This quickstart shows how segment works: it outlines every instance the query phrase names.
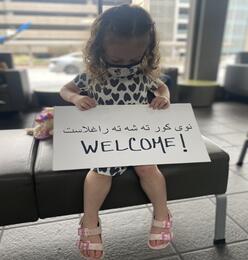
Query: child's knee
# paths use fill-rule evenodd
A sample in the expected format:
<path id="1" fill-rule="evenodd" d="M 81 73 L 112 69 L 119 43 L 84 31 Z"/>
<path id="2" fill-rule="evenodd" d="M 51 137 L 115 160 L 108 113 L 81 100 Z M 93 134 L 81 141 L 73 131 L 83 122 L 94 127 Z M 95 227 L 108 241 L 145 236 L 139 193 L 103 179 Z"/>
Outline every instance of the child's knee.
<path id="1" fill-rule="evenodd" d="M 87 175 L 87 178 L 91 178 L 98 179 L 103 181 L 105 180 L 107 182 L 112 180 L 112 176 L 105 174 L 104 174 L 100 172 L 100 173 L 94 170 L 90 170 Z"/>
<path id="2" fill-rule="evenodd" d="M 158 174 L 159 172 L 159 170 L 156 165 L 144 165 L 140 166 L 135 166 L 134 168 L 137 175 L 142 178 L 149 177 L 150 177 L 155 174 Z"/>

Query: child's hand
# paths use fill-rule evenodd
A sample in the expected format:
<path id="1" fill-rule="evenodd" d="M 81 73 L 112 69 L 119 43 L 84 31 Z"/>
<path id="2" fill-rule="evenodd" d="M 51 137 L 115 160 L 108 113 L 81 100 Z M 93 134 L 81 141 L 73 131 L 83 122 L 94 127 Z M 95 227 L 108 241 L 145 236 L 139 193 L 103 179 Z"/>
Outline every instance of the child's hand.
<path id="1" fill-rule="evenodd" d="M 168 97 L 164 96 L 156 96 L 152 101 L 149 106 L 154 109 L 167 109 L 165 108 L 169 107 L 170 103 L 170 101 Z"/>
<path id="2" fill-rule="evenodd" d="M 72 101 L 76 107 L 80 110 L 85 111 L 83 110 L 87 110 L 91 108 L 96 107 L 96 101 L 93 99 L 87 96 L 75 95 L 72 100 Z"/>

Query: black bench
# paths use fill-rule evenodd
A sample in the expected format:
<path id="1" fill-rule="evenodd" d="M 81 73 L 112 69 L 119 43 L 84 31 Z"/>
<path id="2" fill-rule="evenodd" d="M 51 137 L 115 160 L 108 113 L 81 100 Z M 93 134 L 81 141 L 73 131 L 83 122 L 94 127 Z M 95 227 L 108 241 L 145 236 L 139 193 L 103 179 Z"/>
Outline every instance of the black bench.
<path id="1" fill-rule="evenodd" d="M 25 130 L 19 130 L 6 130 L 0 131 L 0 142 L 2 146 L 0 160 L 0 203 L 1 207 L 0 222 L 0 226 L 32 221 L 36 221 L 39 218 L 44 218 L 79 213 L 83 212 L 83 183 L 88 170 L 52 171 L 52 155 L 53 151 L 52 140 L 36 141 L 30 136 L 26 135 Z M 173 200 L 190 198 L 208 195 L 216 195 L 216 217 L 215 226 L 214 243 L 225 243 L 226 198 L 225 192 L 227 187 L 229 163 L 229 156 L 216 145 L 206 138 L 204 140 L 212 162 L 200 163 L 159 165 L 161 172 L 166 176 L 167 186 L 168 200 Z M 149 200 L 141 188 L 138 178 L 134 172 L 133 167 L 128 167 L 128 173 L 114 178 L 110 192 L 102 206 L 101 210 L 131 206 L 149 203 Z"/>

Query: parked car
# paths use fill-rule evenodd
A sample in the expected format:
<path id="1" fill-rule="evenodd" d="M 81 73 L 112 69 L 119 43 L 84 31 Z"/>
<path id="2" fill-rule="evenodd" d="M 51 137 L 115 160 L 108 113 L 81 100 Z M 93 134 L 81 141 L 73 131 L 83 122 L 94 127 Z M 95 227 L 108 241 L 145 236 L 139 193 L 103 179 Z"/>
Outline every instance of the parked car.
<path id="1" fill-rule="evenodd" d="M 75 53 L 72 53 L 58 57 L 57 57 L 50 59 L 49 68 L 50 71 L 55 72 L 63 72 L 67 74 L 76 74 L 82 71 L 83 65 L 82 53 L 78 52 L 73 52 Z"/>

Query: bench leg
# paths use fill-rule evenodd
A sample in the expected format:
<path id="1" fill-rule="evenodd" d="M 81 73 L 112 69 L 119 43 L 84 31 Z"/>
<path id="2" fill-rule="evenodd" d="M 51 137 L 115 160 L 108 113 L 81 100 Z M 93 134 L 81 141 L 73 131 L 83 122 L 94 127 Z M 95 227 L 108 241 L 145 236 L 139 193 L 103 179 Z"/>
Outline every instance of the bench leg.
<path id="1" fill-rule="evenodd" d="M 216 195 L 216 208 L 215 225 L 214 245 L 221 244 L 225 244 L 225 234 L 226 218 L 226 214 L 227 198 L 225 194 L 220 194 L 222 195 Z"/>
<path id="2" fill-rule="evenodd" d="M 239 159 L 237 163 L 238 166 L 241 166 L 243 163 L 244 158 L 247 150 L 248 148 L 248 139 L 247 139 L 244 144 L 242 148 L 241 155 L 240 153 Z"/>

